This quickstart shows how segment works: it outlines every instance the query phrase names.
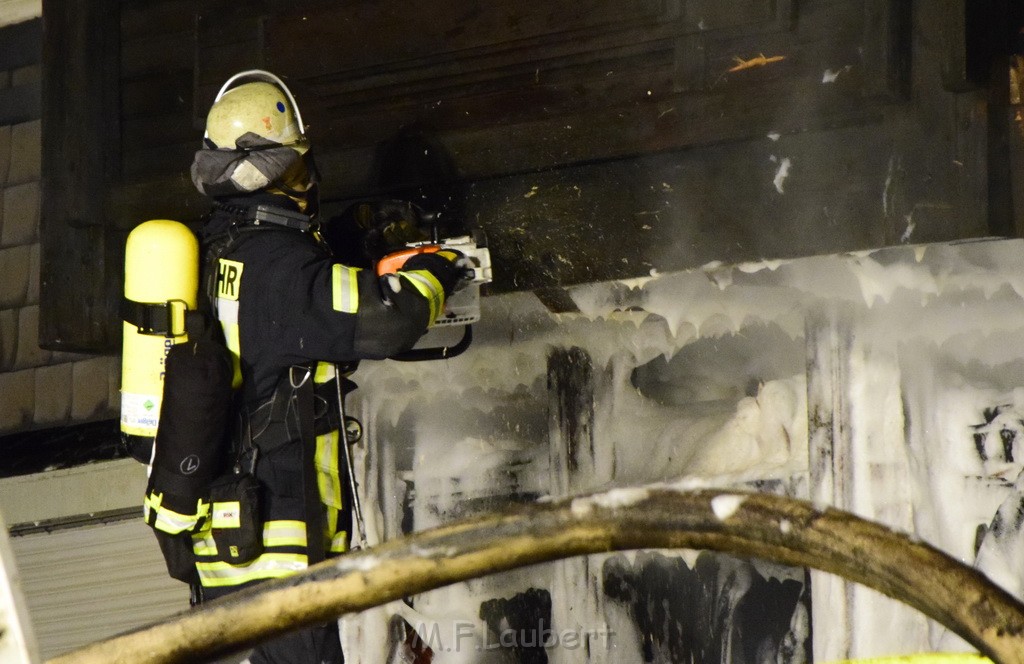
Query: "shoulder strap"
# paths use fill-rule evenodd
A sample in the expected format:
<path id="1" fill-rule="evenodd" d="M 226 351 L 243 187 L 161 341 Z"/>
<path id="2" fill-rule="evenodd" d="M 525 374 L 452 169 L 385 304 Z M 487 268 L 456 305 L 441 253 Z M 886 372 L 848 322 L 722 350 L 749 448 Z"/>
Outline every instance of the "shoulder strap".
<path id="1" fill-rule="evenodd" d="M 306 366 L 307 371 L 302 381 L 296 389 L 296 403 L 302 450 L 303 496 L 306 528 L 308 565 L 312 565 L 323 560 L 325 556 L 325 548 L 324 536 L 325 526 L 324 511 L 320 498 L 317 474 L 316 457 L 316 434 L 314 428 L 314 372 Z"/>

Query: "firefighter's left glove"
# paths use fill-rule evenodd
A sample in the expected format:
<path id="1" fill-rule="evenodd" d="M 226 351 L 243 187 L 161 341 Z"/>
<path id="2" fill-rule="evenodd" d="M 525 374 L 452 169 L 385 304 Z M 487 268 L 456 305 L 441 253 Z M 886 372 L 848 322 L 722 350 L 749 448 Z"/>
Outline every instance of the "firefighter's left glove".
<path id="1" fill-rule="evenodd" d="M 432 253 L 421 253 L 412 257 L 403 265 L 402 270 L 427 270 L 439 281 L 447 297 L 459 290 L 472 281 L 473 277 L 473 270 L 469 259 L 463 254 L 455 250 L 447 249 Z"/>

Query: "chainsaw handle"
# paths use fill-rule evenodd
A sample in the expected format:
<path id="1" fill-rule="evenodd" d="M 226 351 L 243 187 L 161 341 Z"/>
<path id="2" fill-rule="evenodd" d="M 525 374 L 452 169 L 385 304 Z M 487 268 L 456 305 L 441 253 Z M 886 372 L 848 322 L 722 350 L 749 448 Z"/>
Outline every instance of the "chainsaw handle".
<path id="1" fill-rule="evenodd" d="M 389 359 L 407 362 L 437 360 L 449 359 L 458 356 L 468 349 L 473 340 L 472 325 L 465 325 L 462 338 L 455 345 L 429 348 L 416 348 L 393 355 Z"/>

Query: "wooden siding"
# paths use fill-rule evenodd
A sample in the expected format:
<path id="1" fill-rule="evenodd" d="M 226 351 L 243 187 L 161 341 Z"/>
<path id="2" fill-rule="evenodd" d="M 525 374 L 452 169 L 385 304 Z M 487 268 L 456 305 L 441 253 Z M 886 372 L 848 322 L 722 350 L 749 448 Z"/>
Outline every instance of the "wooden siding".
<path id="1" fill-rule="evenodd" d="M 1016 218 L 1009 192 L 1007 102 L 988 74 L 1005 66 L 1005 54 L 991 44 L 979 50 L 979 24 L 993 34 L 1008 30 L 1000 1 L 913 3 L 908 0 L 638 0 L 627 8 L 615 0 L 549 0 L 545 2 L 382 2 L 145 0 L 119 3 L 109 0 L 115 15 L 118 111 L 114 174 L 107 181 L 104 223 L 111 253 L 99 279 L 119 285 L 117 248 L 130 228 L 150 217 L 197 220 L 207 206 L 189 183 L 188 170 L 209 104 L 227 75 L 258 66 L 283 76 L 299 100 L 321 166 L 326 217 L 356 198 L 375 195 L 412 197 L 483 227 L 491 239 L 497 274 L 492 292 L 535 289 L 556 300 L 558 286 L 693 267 L 712 260 L 743 261 L 861 249 L 903 242 L 935 242 L 1014 232 Z M 94 330 L 77 332 L 83 347 L 111 342 Z M 66 132 L 103 131 L 95 115 L 92 123 Z M 48 132 L 43 143 L 57 151 L 61 137 Z M 56 231 L 43 242 L 61 244 Z"/>

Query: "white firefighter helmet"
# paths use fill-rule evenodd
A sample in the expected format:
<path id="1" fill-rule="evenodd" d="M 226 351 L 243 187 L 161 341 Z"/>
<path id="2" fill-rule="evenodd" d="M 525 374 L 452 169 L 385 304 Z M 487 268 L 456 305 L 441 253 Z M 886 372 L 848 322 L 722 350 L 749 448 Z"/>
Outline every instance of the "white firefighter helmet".
<path id="1" fill-rule="evenodd" d="M 259 70 L 247 70 L 230 77 L 220 89 L 208 114 L 204 138 L 214 147 L 235 149 L 238 138 L 250 132 L 276 143 L 294 148 L 302 154 L 309 148 L 301 115 L 293 96 L 282 80 L 270 72 Z"/>

